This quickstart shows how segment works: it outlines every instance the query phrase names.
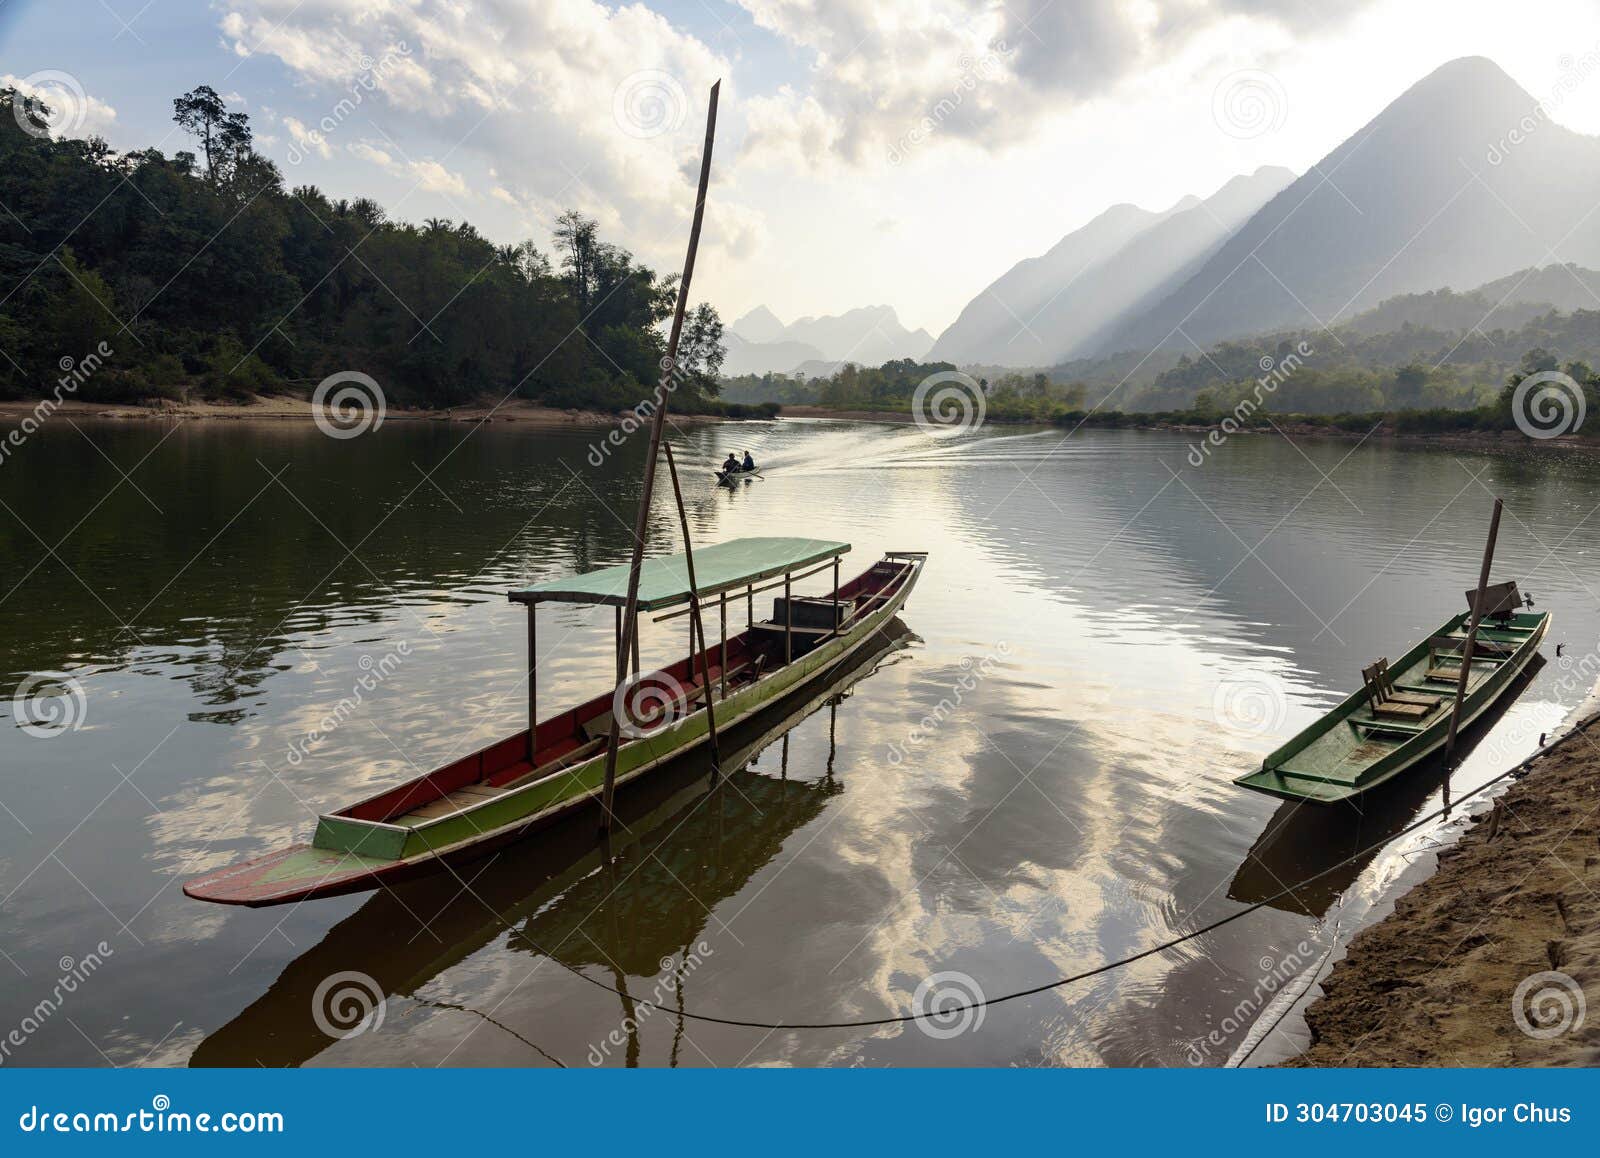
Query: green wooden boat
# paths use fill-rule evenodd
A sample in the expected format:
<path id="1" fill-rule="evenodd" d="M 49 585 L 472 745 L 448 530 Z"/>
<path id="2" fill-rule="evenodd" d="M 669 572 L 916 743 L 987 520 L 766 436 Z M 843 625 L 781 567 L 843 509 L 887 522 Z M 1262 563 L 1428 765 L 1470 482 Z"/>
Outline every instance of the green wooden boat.
<path id="1" fill-rule="evenodd" d="M 1266 758 L 1260 770 L 1235 779 L 1235 783 L 1279 798 L 1323 804 L 1347 801 L 1402 774 L 1445 745 L 1470 619 L 1470 610 L 1448 620 L 1433 637 L 1413 647 L 1391 666 L 1383 660 L 1363 671 L 1365 686 Z M 1479 627 L 1458 728 L 1465 729 L 1504 695 L 1533 657 L 1549 626 L 1549 612 L 1510 611 L 1485 617 Z"/>
<path id="2" fill-rule="evenodd" d="M 720 611 L 721 636 L 706 648 L 654 672 L 640 673 L 636 649 L 626 679 L 620 642 L 629 566 L 611 567 L 510 592 L 508 597 L 527 606 L 529 637 L 528 717 L 531 726 L 458 760 L 318 819 L 313 840 L 196 877 L 182 887 L 190 897 L 219 903 L 264 906 L 367 890 L 461 860 L 476 858 L 596 802 L 601 792 L 608 737 L 614 715 L 625 738 L 616 755 L 618 786 L 650 773 L 709 738 L 707 701 L 714 703 L 719 728 L 732 728 L 787 694 L 836 679 L 846 660 L 868 643 L 904 605 L 927 559 L 924 552 L 891 552 L 854 579 L 841 583 L 839 565 L 849 543 L 799 538 L 761 537 L 732 540 L 695 552 L 697 587 L 691 592 L 684 555 L 647 559 L 641 569 L 638 606 L 642 613 L 681 608 L 659 618 L 682 617 L 694 593 L 709 612 Z M 536 608 L 546 602 L 611 605 L 618 609 L 616 690 L 541 719 L 534 656 Z M 791 584 L 831 568 L 832 590 L 819 598 L 792 594 Z M 727 635 L 729 605 L 745 604 L 748 626 L 736 636 Z M 779 588 L 771 619 L 757 620 L 755 594 Z"/>

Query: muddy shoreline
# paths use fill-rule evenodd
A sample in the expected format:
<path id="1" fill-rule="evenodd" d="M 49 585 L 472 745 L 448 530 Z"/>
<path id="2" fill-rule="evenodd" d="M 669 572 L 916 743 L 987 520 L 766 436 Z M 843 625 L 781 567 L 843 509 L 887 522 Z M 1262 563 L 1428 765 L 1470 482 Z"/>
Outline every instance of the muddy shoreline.
<path id="1" fill-rule="evenodd" d="M 1600 1064 L 1600 1002 L 1586 1011 L 1585 994 L 1600 999 L 1600 715 L 1589 716 L 1513 777 L 1512 786 L 1450 846 L 1438 852 L 1438 870 L 1395 900 L 1392 913 L 1357 934 L 1321 985 L 1322 994 L 1304 1010 L 1312 1045 L 1283 1065 L 1295 1067 L 1400 1066 L 1592 1066 Z"/>

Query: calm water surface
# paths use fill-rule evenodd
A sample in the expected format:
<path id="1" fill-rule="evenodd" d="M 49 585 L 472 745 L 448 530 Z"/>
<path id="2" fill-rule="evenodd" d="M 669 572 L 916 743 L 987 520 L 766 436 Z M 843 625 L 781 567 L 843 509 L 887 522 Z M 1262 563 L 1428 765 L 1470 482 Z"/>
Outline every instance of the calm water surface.
<path id="1" fill-rule="evenodd" d="M 1438 772 L 1351 810 L 1298 815 L 1229 782 L 1350 689 L 1372 658 L 1396 655 L 1455 611 L 1475 577 L 1492 493 L 1507 499 L 1496 577 L 1517 578 L 1555 618 L 1545 666 L 1476 742 L 1451 786 L 1459 793 L 1531 750 L 1590 690 L 1571 663 L 1600 640 L 1594 549 L 1600 466 L 1582 457 L 1450 453 L 1238 436 L 1198 468 L 1177 434 L 993 430 L 941 443 L 909 427 L 795 421 L 699 428 L 678 434 L 696 542 L 775 532 L 849 539 L 848 574 L 891 548 L 932 553 L 898 637 L 864 659 L 832 701 L 791 704 L 734 739 L 750 764 L 713 793 L 690 765 L 631 803 L 629 834 L 601 857 L 588 831 L 556 830 L 464 872 L 387 892 L 257 911 L 208 906 L 181 895 L 184 878 L 307 836 L 315 817 L 519 728 L 524 613 L 503 598 L 509 586 L 626 560 L 643 438 L 591 465 L 593 431 L 397 422 L 350 442 L 292 424 L 68 422 L 59 416 L 0 468 L 0 972 L 0 1032 L 24 1028 L 4 1064 L 716 1064 L 1223 1064 L 1283 976 L 1313 966 L 1432 845 L 1416 834 L 1214 933 L 1095 980 L 994 1007 L 953 1036 L 915 1027 L 769 1032 L 686 1022 L 639 1004 L 655 1000 L 734 1019 L 832 1021 L 908 1013 L 918 991 L 1002 994 L 1125 956 L 1269 897 L 1437 806 Z M 576 702 L 604 690 L 611 612 L 562 607 L 541 612 L 541 702 Z M 384 1003 L 358 1034 L 334 1038 L 316 1002 L 344 972 L 370 977 Z M 11 689 L 44 671 L 83 689 L 51 704 L 72 726 L 23 730 Z M 711 486 L 710 465 L 747 444 L 770 470 L 733 494 Z M 104 964 L 40 1020 L 35 1006 L 104 941 Z M 646 663 L 683 652 L 679 622 L 646 628 Z M 653 511 L 651 550 L 679 550 L 675 515 L 665 501 Z M 359 700 L 329 735 L 307 742 L 342 698 Z"/>

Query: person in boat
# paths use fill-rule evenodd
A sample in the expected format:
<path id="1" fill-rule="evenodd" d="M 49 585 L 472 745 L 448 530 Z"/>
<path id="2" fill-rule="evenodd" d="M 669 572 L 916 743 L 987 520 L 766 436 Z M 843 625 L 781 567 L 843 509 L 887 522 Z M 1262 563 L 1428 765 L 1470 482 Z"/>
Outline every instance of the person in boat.
<path id="1" fill-rule="evenodd" d="M 740 470 L 740 463 L 735 453 L 731 451 L 722 465 L 722 472 L 726 473 Z"/>
<path id="2" fill-rule="evenodd" d="M 746 450 L 742 464 L 742 469 L 748 472 L 753 471 L 757 468 L 750 451 Z"/>

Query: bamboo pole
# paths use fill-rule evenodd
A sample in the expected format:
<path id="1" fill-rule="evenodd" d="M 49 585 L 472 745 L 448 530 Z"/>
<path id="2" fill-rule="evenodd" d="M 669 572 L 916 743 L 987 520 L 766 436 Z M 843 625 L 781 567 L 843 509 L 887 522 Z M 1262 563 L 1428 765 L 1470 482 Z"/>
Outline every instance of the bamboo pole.
<path id="1" fill-rule="evenodd" d="M 656 461 L 660 450 L 670 388 L 668 379 L 676 372 L 677 359 L 708 190 L 720 86 L 720 80 L 710 89 L 703 153 L 690 236 L 669 339 L 667 355 L 652 421 L 646 467 L 634 530 L 634 538 L 624 616 L 624 635 L 631 648 L 637 645 L 638 592 L 644 544 L 653 492 Z M 619 713 L 613 710 L 609 732 L 602 795 L 602 831 L 610 832 L 613 822 L 617 758 L 620 739 Z"/>
<path id="2" fill-rule="evenodd" d="M 1456 742 L 1459 720 L 1470 676 L 1470 670 L 1491 568 L 1503 503 L 1501 498 L 1495 497 L 1490 526 L 1481 566 L 1479 579 L 1470 618 L 1468 631 L 1462 654 L 1461 671 L 1452 706 L 1444 758 L 1448 769 Z"/>
<path id="3" fill-rule="evenodd" d="M 727 603 L 726 590 L 720 596 L 720 696 L 725 699 L 727 694 L 727 672 L 728 662 L 727 639 Z"/>
<path id="4" fill-rule="evenodd" d="M 622 609 L 619 605 L 614 607 L 615 615 L 614 641 L 616 680 L 620 685 L 626 674 L 626 652 L 622 629 Z"/>
<path id="5" fill-rule="evenodd" d="M 692 553 L 689 529 L 670 442 L 663 442 L 684 542 L 686 568 L 689 585 L 691 657 L 689 671 L 693 672 L 693 660 L 697 650 L 700 662 L 701 685 L 705 698 L 708 728 L 708 742 L 714 776 L 720 776 L 720 758 L 715 710 L 715 695 L 710 681 L 709 662 L 709 649 L 706 641 Z"/>

